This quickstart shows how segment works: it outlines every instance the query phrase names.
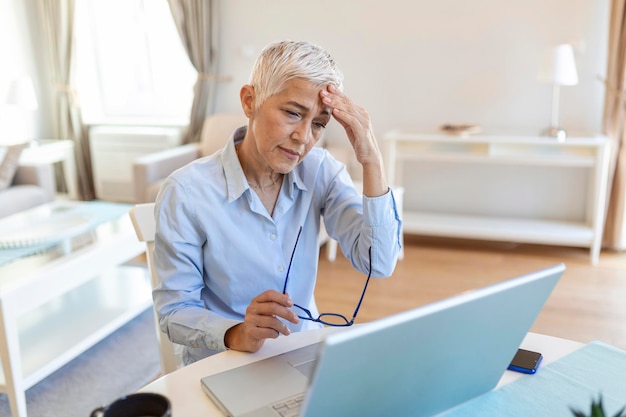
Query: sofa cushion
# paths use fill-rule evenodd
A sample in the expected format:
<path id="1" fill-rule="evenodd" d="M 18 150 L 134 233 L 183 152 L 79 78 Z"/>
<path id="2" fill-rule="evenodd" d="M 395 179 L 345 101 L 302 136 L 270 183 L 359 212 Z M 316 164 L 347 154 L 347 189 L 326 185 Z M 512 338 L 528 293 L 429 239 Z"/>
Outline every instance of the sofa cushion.
<path id="1" fill-rule="evenodd" d="M 9 187 L 12 183 L 19 164 L 19 160 L 22 151 L 28 144 L 16 144 L 18 145 L 0 146 L 0 190 L 3 190 Z"/>
<path id="2" fill-rule="evenodd" d="M 200 140 L 200 157 L 210 155 L 223 148 L 235 130 L 240 127 L 247 125 L 248 120 L 243 114 L 235 113 L 216 113 L 206 118 L 203 125 Z"/>
<path id="3" fill-rule="evenodd" d="M 43 188 L 35 185 L 19 185 L 10 187 L 4 190 L 0 191 L 0 218 L 1 218 L 32 208 L 45 203 L 49 201 L 49 198 Z"/>

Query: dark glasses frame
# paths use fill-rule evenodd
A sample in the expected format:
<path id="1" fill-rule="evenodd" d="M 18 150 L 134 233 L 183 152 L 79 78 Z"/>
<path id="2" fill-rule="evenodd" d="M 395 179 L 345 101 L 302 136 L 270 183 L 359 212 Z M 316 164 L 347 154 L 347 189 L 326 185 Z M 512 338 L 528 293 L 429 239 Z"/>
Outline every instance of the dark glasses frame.
<path id="1" fill-rule="evenodd" d="M 314 318 L 309 310 L 294 303 L 294 307 L 298 309 L 304 313 L 297 316 L 301 319 L 323 324 L 328 326 L 345 327 L 353 325 L 365 295 L 371 275 L 372 266 L 371 253 L 371 246 L 368 251 L 369 257 L 369 269 L 367 279 L 358 303 L 354 311 L 352 318 L 349 321 L 344 315 L 336 313 L 322 313 L 316 318 Z M 300 226 L 298 233 L 291 256 L 286 275 L 282 293 L 285 294 L 289 277 L 290 271 L 297 246 L 302 230 L 302 226 Z M 329 319 L 334 317 L 335 321 Z"/>

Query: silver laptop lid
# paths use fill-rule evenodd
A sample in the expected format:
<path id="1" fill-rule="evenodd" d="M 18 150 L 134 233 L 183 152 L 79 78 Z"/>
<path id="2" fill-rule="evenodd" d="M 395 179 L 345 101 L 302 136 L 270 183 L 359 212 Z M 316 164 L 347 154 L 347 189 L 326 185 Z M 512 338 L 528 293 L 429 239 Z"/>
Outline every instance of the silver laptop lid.
<path id="1" fill-rule="evenodd" d="M 306 397 L 303 415 L 307 417 L 328 416 L 431 416 L 491 390 L 496 385 L 565 269 L 563 263 L 553 267 L 480 289 L 331 335 L 325 341 Z"/>

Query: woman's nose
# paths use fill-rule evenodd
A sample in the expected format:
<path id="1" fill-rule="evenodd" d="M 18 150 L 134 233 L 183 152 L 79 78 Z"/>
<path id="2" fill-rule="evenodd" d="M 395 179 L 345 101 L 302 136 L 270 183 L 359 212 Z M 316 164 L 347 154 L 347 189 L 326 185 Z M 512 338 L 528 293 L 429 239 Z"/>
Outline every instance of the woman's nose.
<path id="1" fill-rule="evenodd" d="M 312 134 L 311 129 L 308 128 L 307 124 L 301 123 L 296 126 L 291 135 L 291 138 L 294 140 L 307 145 L 312 138 Z"/>

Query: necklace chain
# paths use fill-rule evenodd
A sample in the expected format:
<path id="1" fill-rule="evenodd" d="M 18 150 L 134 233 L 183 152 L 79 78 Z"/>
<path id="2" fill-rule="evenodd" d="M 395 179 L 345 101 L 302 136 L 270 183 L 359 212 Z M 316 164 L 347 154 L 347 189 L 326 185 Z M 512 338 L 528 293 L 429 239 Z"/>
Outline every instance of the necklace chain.
<path id="1" fill-rule="evenodd" d="M 262 186 L 257 184 L 255 184 L 249 181 L 247 181 L 250 186 L 255 189 L 260 190 L 268 188 L 273 186 L 277 184 L 279 181 L 281 177 L 280 176 L 276 179 L 270 184 Z"/>
<path id="2" fill-rule="evenodd" d="M 277 184 L 282 177 L 282 174 L 279 174 L 279 175 L 272 183 L 267 185 L 263 185 L 255 184 L 249 181 L 246 182 L 253 188 L 257 190 L 261 190 L 266 189 L 272 187 Z M 235 147 L 235 149 L 238 156 L 239 153 L 239 145 Z"/>

